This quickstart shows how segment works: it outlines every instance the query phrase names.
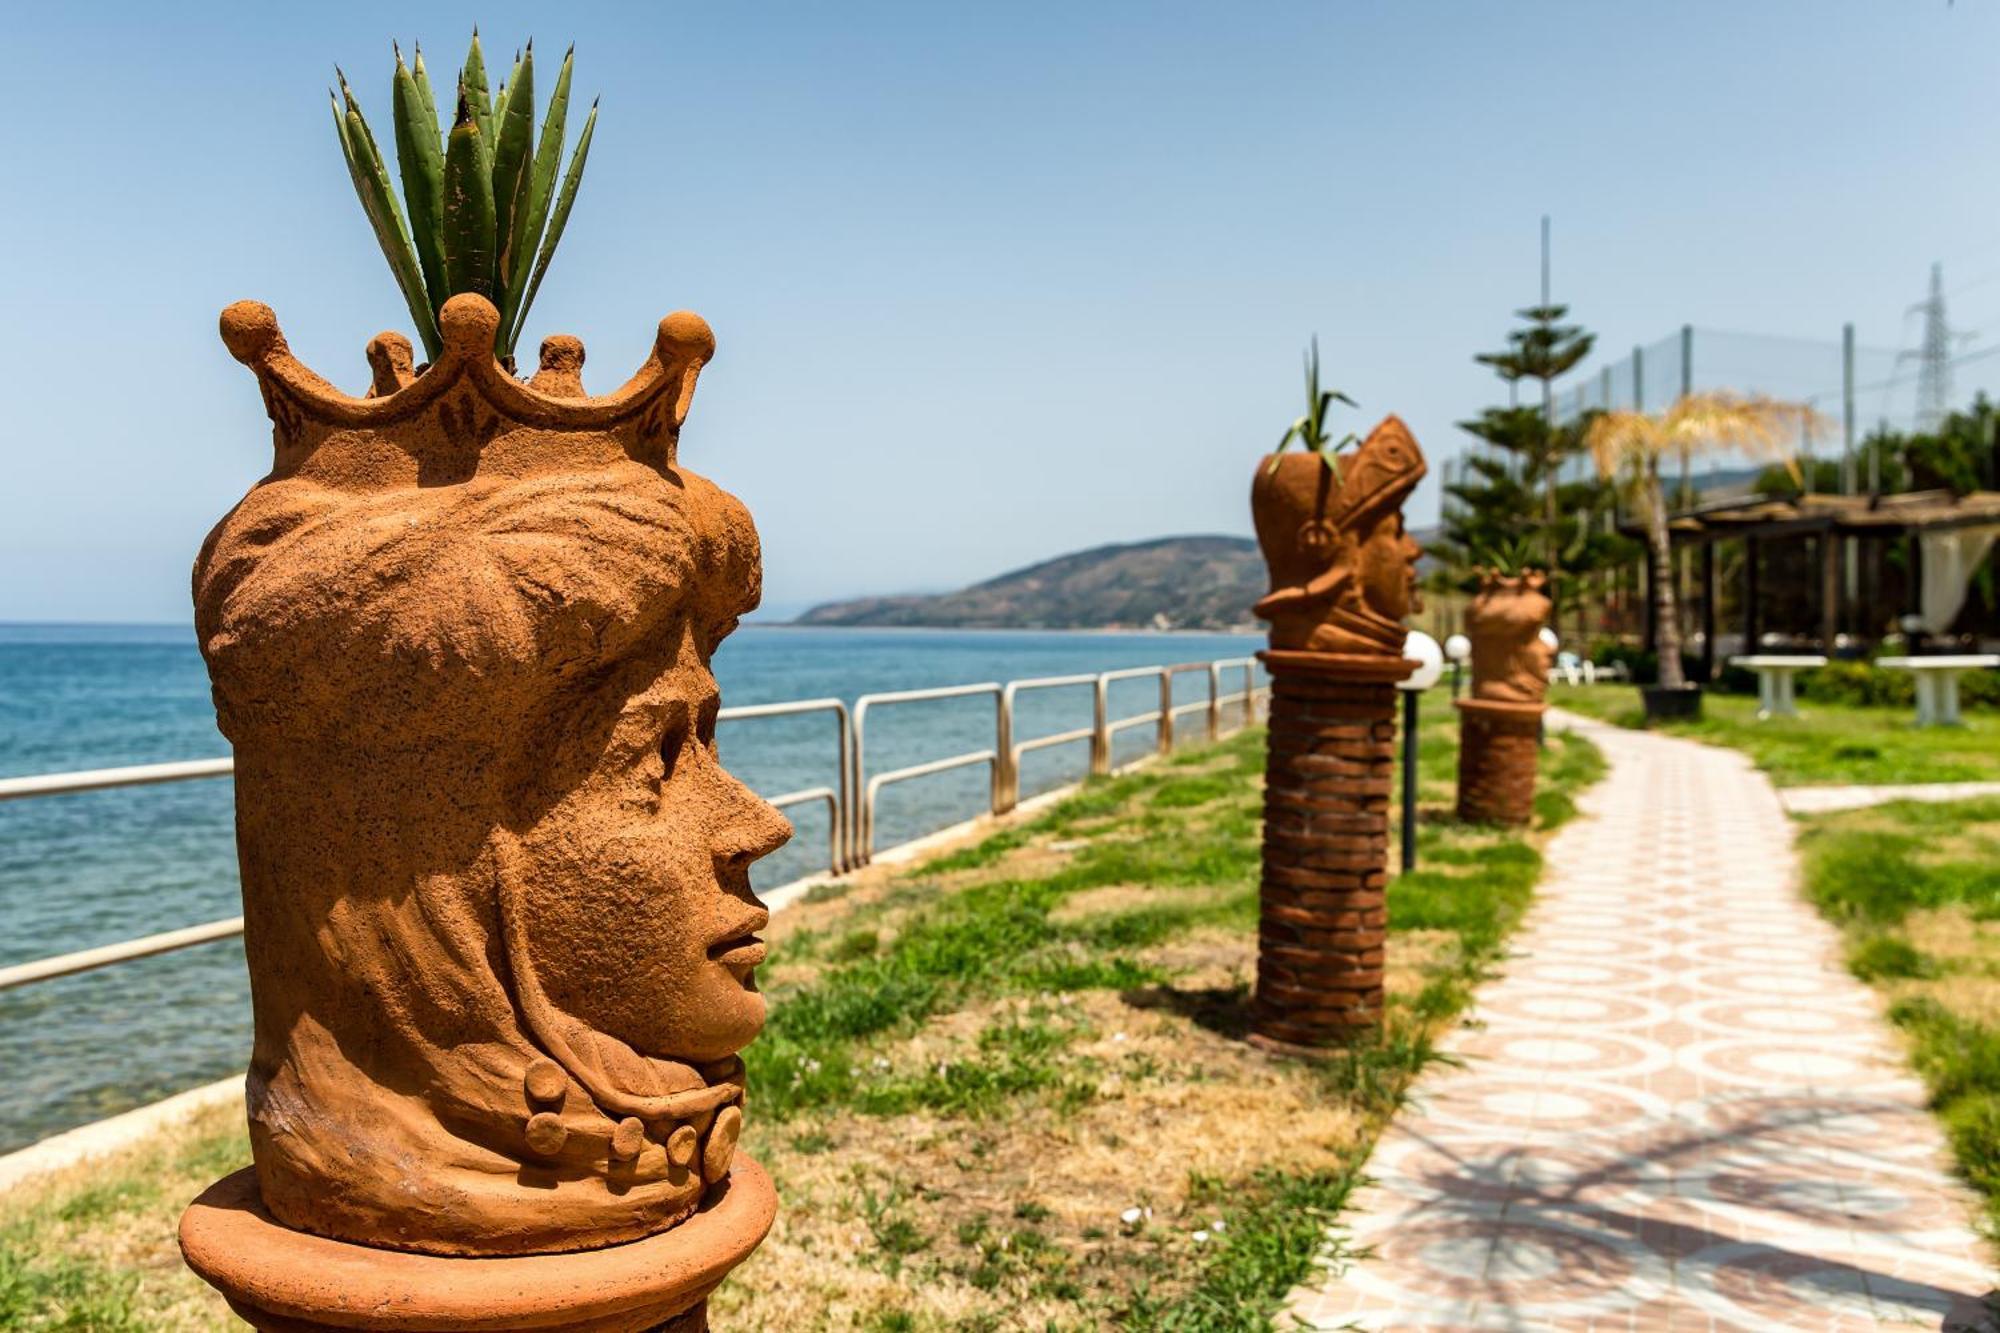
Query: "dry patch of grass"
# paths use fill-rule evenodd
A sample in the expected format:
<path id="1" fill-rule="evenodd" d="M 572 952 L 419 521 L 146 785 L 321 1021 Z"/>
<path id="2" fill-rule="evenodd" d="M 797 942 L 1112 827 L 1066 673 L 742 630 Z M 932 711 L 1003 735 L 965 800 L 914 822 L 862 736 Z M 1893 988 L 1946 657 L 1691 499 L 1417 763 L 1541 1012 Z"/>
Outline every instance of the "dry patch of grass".
<path id="1" fill-rule="evenodd" d="M 240 1105 L 207 1109 L 142 1146 L 34 1181 L 0 1196 L 0 1328 L 86 1330 L 92 1333 L 161 1333 L 240 1327 L 217 1296 L 183 1266 L 175 1238 L 179 1217 L 189 1201 L 218 1177 L 247 1163 L 250 1154 Z"/>

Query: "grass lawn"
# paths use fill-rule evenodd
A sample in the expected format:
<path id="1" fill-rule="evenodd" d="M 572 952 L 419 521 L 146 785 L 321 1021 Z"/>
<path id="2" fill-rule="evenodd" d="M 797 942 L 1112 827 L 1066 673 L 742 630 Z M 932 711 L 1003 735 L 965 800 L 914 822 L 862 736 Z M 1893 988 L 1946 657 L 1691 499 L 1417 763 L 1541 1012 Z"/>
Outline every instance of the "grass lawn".
<path id="1" fill-rule="evenodd" d="M 1963 727 L 1917 729 L 1913 709 L 1856 707 L 1801 699 L 1799 718 L 1758 721 L 1756 697 L 1707 693 L 1703 699 L 1703 718 L 1699 722 L 1663 725 L 1660 731 L 1744 750 L 1776 785 L 1866 785 L 2000 780 L 2000 715 L 1969 712 Z M 1643 711 L 1637 689 L 1626 684 L 1552 688 L 1551 704 L 1625 727 L 1643 726 Z"/>
<path id="2" fill-rule="evenodd" d="M 714 1300 L 718 1328 L 805 1330 L 1264 1329 L 1287 1290 L 1308 1276 L 1370 1146 L 1531 897 L 1545 831 L 1574 812 L 1572 796 L 1601 772 L 1602 758 L 1581 738 L 1550 738 L 1537 828 L 1526 836 L 1458 825 L 1449 818 L 1457 733 L 1450 710 L 1434 692 L 1421 739 L 1421 869 L 1392 883 L 1388 1026 L 1381 1040 L 1319 1065 L 1269 1059 L 1243 1043 L 1254 962 L 1262 737 L 1256 730 L 1126 776 L 1096 781 L 1038 817 L 911 871 L 879 868 L 818 891 L 775 921 L 763 983 L 773 1002 L 769 1027 L 749 1051 L 751 1099 L 744 1144 L 775 1176 L 783 1202 L 775 1232 Z M 171 1237 L 177 1212 L 202 1185 L 248 1157 L 233 1110 L 124 1158 L 0 1197 L 0 1329 L 167 1330 L 230 1327 L 221 1303 L 181 1270 Z"/>
<path id="3" fill-rule="evenodd" d="M 1941 804 L 1906 802 L 1804 819 L 1801 846 L 1807 890 L 1822 912 L 1845 929 L 1849 969 L 1885 993 L 1891 1018 L 1907 1040 L 1913 1064 L 1925 1080 L 1964 1174 L 1986 1199 L 1989 1224 L 2000 1228 L 2000 798 Z"/>

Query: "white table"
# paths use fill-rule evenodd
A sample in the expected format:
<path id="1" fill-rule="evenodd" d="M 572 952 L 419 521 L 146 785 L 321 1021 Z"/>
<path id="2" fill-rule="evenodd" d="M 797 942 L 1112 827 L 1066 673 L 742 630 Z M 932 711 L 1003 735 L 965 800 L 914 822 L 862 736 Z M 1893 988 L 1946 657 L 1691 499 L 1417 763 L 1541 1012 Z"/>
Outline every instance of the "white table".
<path id="1" fill-rule="evenodd" d="M 1917 717 L 1918 726 L 1960 724 L 1958 678 L 1968 671 L 2000 667 L 2000 654 L 1967 654 L 1959 655 L 1886 657 L 1876 659 L 1876 666 L 1909 670 L 1915 678 Z"/>
<path id="2" fill-rule="evenodd" d="M 1794 689 L 1794 677 L 1798 671 L 1825 666 L 1828 659 L 1822 655 L 1777 655 L 1765 654 L 1734 657 L 1730 661 L 1731 665 L 1755 671 L 1758 678 L 1759 700 L 1758 719 L 1797 716 Z"/>

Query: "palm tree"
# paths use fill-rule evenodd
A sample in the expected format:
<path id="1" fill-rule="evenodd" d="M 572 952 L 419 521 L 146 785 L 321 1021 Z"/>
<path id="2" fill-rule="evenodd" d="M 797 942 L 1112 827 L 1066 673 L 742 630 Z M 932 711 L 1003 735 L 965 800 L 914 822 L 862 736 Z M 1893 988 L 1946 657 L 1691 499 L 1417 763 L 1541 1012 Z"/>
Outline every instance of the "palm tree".
<path id="1" fill-rule="evenodd" d="M 1616 482 L 1628 501 L 1641 510 L 1650 556 L 1650 590 L 1656 628 L 1660 686 L 1670 689 L 1686 688 L 1665 496 L 1659 471 L 1662 458 L 1730 450 L 1782 463 L 1798 475 L 1793 449 L 1802 434 L 1816 432 L 1819 420 L 1809 408 L 1756 395 L 1745 396 L 1724 391 L 1686 394 L 1659 415 L 1614 410 L 1595 417 L 1584 438 L 1601 476 Z"/>

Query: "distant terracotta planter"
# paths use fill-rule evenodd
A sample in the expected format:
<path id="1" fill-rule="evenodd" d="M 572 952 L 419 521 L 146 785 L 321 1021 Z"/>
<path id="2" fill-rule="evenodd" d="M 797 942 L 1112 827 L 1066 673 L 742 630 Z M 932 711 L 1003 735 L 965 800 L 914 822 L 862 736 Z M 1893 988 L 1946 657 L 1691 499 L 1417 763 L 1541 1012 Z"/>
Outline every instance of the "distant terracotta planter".
<path id="1" fill-rule="evenodd" d="M 734 1152 L 744 1116 L 743 1048 L 765 1020 L 753 977 L 768 915 L 749 890 L 749 866 L 790 836 L 788 821 L 722 769 L 713 750 L 717 694 L 709 655 L 760 597 L 759 539 L 743 505 L 677 462 L 678 435 L 714 339 L 696 315 L 669 316 L 640 372 L 610 396 L 583 396 L 579 341 L 552 337 L 527 384 L 493 360 L 497 311 L 479 296 L 457 296 L 442 310 L 443 353 L 419 375 L 400 336 L 370 343 L 371 395 L 345 396 L 293 358 L 268 307 L 242 302 L 223 312 L 224 341 L 256 374 L 273 427 L 273 468 L 210 534 L 195 567 L 196 622 L 222 729 L 235 746 L 238 837 L 255 1030 L 247 1093 L 254 1170 L 222 1181 L 183 1216 L 187 1261 L 258 1328 L 643 1330 L 703 1328 L 706 1295 L 765 1235 L 777 1206 L 768 1178 Z"/>
<path id="2" fill-rule="evenodd" d="M 1420 450 L 1400 421 L 1391 416 L 1334 470 L 1312 453 L 1282 455 L 1260 461 L 1250 494 L 1254 526 L 1270 573 L 1271 591 L 1253 610 L 1271 623 L 1269 651 L 1260 655 L 1273 678 L 1266 774 L 1258 972 L 1251 1041 L 1275 1052 L 1312 1055 L 1377 1030 L 1382 1016 L 1386 910 L 1387 821 L 1394 756 L 1395 685 L 1417 665 L 1402 657 L 1403 619 L 1418 606 L 1414 575 L 1419 549 L 1404 531 L 1400 505 L 1426 471 Z"/>
<path id="3" fill-rule="evenodd" d="M 1471 697 L 1455 702 L 1461 714 L 1457 811 L 1460 818 L 1474 822 L 1522 826 L 1532 819 L 1548 678 L 1554 652 L 1541 636 L 1553 609 L 1544 572 L 1531 570 L 1517 576 L 1484 571 L 1480 589 L 1467 608 L 1466 632 L 1473 648 Z"/>

